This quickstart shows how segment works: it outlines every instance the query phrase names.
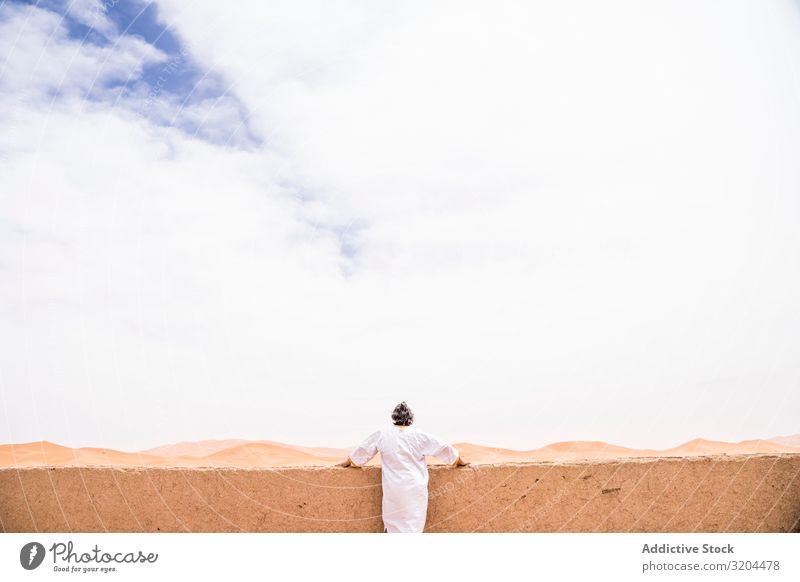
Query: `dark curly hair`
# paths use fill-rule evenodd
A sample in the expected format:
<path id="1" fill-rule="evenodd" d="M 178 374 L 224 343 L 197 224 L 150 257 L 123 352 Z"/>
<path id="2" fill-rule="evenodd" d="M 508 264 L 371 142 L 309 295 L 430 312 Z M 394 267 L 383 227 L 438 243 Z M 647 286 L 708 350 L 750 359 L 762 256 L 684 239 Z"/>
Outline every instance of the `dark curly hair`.
<path id="1" fill-rule="evenodd" d="M 414 417 L 413 413 L 405 401 L 403 401 L 395 407 L 391 415 L 391 417 L 395 425 L 400 426 L 409 426 L 413 423 Z"/>

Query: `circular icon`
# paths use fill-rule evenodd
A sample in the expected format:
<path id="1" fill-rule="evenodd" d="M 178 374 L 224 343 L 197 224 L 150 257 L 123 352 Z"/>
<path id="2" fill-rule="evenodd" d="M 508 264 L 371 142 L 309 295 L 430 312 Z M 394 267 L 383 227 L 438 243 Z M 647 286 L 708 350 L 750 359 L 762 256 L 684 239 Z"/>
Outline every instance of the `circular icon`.
<path id="1" fill-rule="evenodd" d="M 23 546 L 20 552 L 20 562 L 23 568 L 27 570 L 32 570 L 38 567 L 43 561 L 45 557 L 45 549 L 43 545 L 37 542 L 30 542 Z"/>

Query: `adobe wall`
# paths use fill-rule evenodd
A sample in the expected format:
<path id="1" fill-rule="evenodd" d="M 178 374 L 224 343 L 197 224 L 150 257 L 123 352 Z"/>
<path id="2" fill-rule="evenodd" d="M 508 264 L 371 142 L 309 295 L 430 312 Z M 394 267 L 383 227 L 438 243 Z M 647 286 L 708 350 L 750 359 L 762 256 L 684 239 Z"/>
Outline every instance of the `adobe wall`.
<path id="1" fill-rule="evenodd" d="M 538 463 L 470 466 L 466 468 L 432 467 L 427 532 L 497 532 L 688 531 L 783 532 L 800 530 L 800 455 L 753 455 L 686 458 L 635 459 L 561 464 Z M 380 532 L 380 468 L 351 469 L 335 468 L 222 469 L 74 467 L 70 468 L 0 469 L 0 527 L 8 532 L 181 531 L 204 532 Z"/>

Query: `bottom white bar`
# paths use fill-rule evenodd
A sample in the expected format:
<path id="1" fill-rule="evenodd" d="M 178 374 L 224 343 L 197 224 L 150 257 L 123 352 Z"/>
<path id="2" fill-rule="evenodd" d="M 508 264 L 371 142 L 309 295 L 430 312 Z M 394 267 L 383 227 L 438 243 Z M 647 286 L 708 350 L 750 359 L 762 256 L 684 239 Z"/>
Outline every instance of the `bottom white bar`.
<path id="1" fill-rule="evenodd" d="M 46 534 L 0 534 L 0 580 L 92 579 L 117 580 L 174 580 L 192 576 L 208 579 L 224 576 L 230 579 L 313 579 L 357 581 L 382 579 L 427 580 L 435 576 L 457 576 L 459 580 L 515 579 L 544 580 L 574 579 L 623 581 L 628 580 L 800 580 L 800 536 L 792 534 L 428 534 L 418 535 L 346 534 Z"/>

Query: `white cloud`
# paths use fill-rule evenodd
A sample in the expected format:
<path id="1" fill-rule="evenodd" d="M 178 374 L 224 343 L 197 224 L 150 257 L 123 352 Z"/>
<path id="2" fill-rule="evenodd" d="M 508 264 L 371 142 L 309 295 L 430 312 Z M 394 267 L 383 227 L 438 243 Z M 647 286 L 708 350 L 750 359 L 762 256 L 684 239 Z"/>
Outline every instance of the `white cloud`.
<path id="1" fill-rule="evenodd" d="M 117 28 L 107 14 L 108 8 L 118 3 L 118 0 L 69 0 L 65 3 L 66 13 L 78 22 L 109 37 L 115 36 L 117 32 Z"/>
<path id="2" fill-rule="evenodd" d="M 34 6 L 5 3 L 0 8 L 0 50 L 4 63 L 0 80 L 0 90 L 14 94 L 18 100 L 42 100 L 60 95 L 66 97 L 84 97 L 100 93 L 111 83 L 124 83 L 139 77 L 144 66 L 150 63 L 158 63 L 166 56 L 151 45 L 136 37 L 123 35 L 105 47 L 71 38 L 60 15 Z"/>
<path id="3" fill-rule="evenodd" d="M 5 88 L 24 92 L 1 103 L 14 116 L 3 122 L 2 266 L 4 277 L 0 367 L 7 417 L 0 440 L 46 439 L 138 448 L 178 439 L 232 436 L 343 444 L 354 441 L 402 397 L 417 407 L 418 418 L 450 438 L 524 447 L 567 438 L 599 438 L 633 445 L 666 446 L 698 436 L 738 439 L 793 431 L 800 366 L 794 356 L 800 339 L 798 202 L 800 137 L 798 16 L 794 5 L 777 2 L 769 12 L 753 2 L 682 2 L 654 7 L 631 2 L 544 4 L 447 4 L 299 3 L 253 6 L 163 1 L 160 12 L 203 69 L 222 75 L 234 100 L 206 100 L 181 110 L 179 95 L 150 99 L 143 87 L 119 101 L 77 99 L 100 70 L 104 79 L 138 77 L 142 61 L 164 57 L 126 36 L 112 50 L 78 44 L 63 35 L 45 43 L 56 22 L 37 11 L 25 30 L 31 49 L 0 46 L 9 56 Z M 223 146 L 244 116 L 263 144 L 245 151 Z M 198 137 L 165 127 L 177 114 L 199 129 Z M 47 95 L 66 73 L 71 92 L 52 103 Z M 1 40 L 24 25 L 8 18 Z"/>

